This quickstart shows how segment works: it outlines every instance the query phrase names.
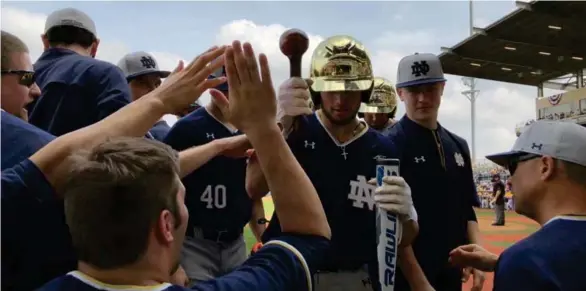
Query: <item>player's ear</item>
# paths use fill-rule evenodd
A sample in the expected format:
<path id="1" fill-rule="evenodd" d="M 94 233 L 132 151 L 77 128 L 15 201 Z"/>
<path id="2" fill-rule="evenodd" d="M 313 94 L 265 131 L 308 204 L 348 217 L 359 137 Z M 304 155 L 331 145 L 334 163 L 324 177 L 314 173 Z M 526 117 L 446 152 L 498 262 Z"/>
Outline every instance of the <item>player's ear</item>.
<path id="1" fill-rule="evenodd" d="M 170 244 L 174 239 L 173 233 L 175 229 L 175 221 L 174 216 L 169 210 L 165 209 L 165 210 L 161 211 L 154 230 L 155 235 L 157 239 L 162 244 Z"/>
<path id="2" fill-rule="evenodd" d="M 404 92 L 404 88 L 399 88 L 397 89 L 397 93 L 399 97 L 399 98 L 403 103 L 404 101 L 404 96 L 403 98 Z"/>

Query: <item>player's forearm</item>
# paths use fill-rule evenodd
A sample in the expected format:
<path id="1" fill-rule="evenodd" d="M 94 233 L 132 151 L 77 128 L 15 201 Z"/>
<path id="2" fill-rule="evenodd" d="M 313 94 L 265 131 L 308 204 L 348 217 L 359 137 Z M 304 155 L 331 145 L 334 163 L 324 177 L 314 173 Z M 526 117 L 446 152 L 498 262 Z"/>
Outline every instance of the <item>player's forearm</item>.
<path id="1" fill-rule="evenodd" d="M 261 241 L 261 237 L 266 229 L 266 223 L 259 223 L 260 220 L 265 218 L 265 212 L 263 203 L 262 199 L 258 199 L 254 201 L 253 200 L 252 216 L 249 222 L 249 225 L 257 241 Z"/>
<path id="2" fill-rule="evenodd" d="M 470 244 L 481 244 L 479 227 L 477 221 L 468 221 L 467 224 L 467 232 L 468 240 Z"/>
<path id="3" fill-rule="evenodd" d="M 249 196 L 253 199 L 259 199 L 265 196 L 269 191 L 268 186 L 260 165 L 255 156 L 254 160 L 251 159 L 248 164 L 246 170 L 246 189 Z"/>
<path id="4" fill-rule="evenodd" d="M 213 141 L 203 145 L 192 147 L 183 151 L 179 152 L 180 172 L 180 177 L 182 178 L 194 171 L 208 162 L 222 152 L 222 143 L 217 140 L 213 140 Z"/>
<path id="5" fill-rule="evenodd" d="M 306 174 L 294 156 L 277 126 L 268 131 L 258 132 L 247 132 L 248 137 L 256 152 L 258 161 L 267 181 L 275 205 L 275 209 L 279 217 L 282 231 L 287 232 L 303 234 L 317 235 L 329 238 L 331 233 L 321 202 L 314 187 Z"/>
<path id="6" fill-rule="evenodd" d="M 413 220 L 408 220 L 402 223 L 403 228 L 402 235 L 399 247 L 403 248 L 411 245 L 411 244 L 414 240 L 418 234 L 419 228 L 417 221 Z"/>
<path id="7" fill-rule="evenodd" d="M 425 290 L 424 287 L 430 285 L 423 271 L 418 263 L 412 248 L 411 246 L 405 246 L 407 247 L 400 248 L 398 252 L 398 265 L 410 286 L 412 290 Z"/>
<path id="8" fill-rule="evenodd" d="M 37 152 L 30 158 L 44 174 L 54 187 L 57 182 L 58 174 L 67 158 L 73 151 L 85 148 L 90 148 L 110 138 L 125 136 L 144 136 L 154 123 L 164 115 L 165 111 L 163 104 L 158 100 L 154 98 L 145 96 L 139 100 L 128 105 L 104 119 L 94 124 L 59 137 Z"/>

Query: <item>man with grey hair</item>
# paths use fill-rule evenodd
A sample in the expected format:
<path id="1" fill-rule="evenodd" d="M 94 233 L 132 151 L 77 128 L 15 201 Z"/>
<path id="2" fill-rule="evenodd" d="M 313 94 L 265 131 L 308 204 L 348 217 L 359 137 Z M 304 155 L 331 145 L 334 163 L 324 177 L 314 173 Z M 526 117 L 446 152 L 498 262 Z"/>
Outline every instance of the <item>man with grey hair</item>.
<path id="1" fill-rule="evenodd" d="M 586 259 L 586 129 L 574 123 L 551 121 L 537 121 L 526 128 L 509 152 L 487 156 L 488 159 L 508 169 L 511 175 L 511 183 L 515 193 L 515 211 L 539 223 L 543 227 L 525 239 L 518 242 L 503 252 L 499 257 L 474 244 L 459 247 L 451 252 L 450 259 L 453 264 L 463 266 L 470 266 L 487 271 L 494 271 L 494 290 L 553 290 L 586 290 L 586 279 L 583 266 Z"/>

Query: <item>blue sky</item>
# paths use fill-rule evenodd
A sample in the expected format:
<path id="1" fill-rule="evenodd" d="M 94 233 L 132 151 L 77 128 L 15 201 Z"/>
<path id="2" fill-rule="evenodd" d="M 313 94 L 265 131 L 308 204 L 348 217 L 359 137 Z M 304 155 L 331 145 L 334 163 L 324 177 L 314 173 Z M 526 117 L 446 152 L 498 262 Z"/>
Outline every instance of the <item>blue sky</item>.
<path id="1" fill-rule="evenodd" d="M 165 51 L 188 56 L 212 43 L 217 32 L 216 28 L 235 19 L 249 19 L 261 24 L 279 23 L 287 27 L 297 27 L 311 31 L 317 31 L 321 35 L 349 34 L 358 37 L 368 45 L 368 41 L 374 41 L 384 31 L 429 30 L 444 37 L 444 41 L 438 46 L 420 47 L 434 53 L 439 52 L 439 46 L 448 46 L 456 43 L 468 35 L 468 5 L 467 1 L 363 2 L 297 2 L 293 1 L 273 2 L 139 2 L 135 1 L 93 2 L 78 1 L 72 2 L 48 2 L 2 1 L 2 7 L 20 8 L 30 12 L 47 14 L 59 8 L 72 7 L 77 8 L 90 14 L 98 26 L 100 38 L 122 40 L 131 44 L 131 49 L 146 49 L 157 51 Z M 514 9 L 514 1 L 490 1 L 486 2 L 475 2 L 475 19 L 478 24 L 485 24 L 498 19 Z M 176 39 L 190 39 L 189 44 L 176 45 Z"/>
<path id="2" fill-rule="evenodd" d="M 287 77 L 288 65 L 286 58 L 278 51 L 278 38 L 285 29 L 294 27 L 305 30 L 310 36 L 310 51 L 304 58 L 304 72 L 307 72 L 311 51 L 323 38 L 338 34 L 352 35 L 363 42 L 370 51 L 375 74 L 395 82 L 397 64 L 401 57 L 416 52 L 439 53 L 442 46 L 453 46 L 469 35 L 468 1 L 354 2 L 124 2 L 19 2 L 2 1 L 2 28 L 21 37 L 30 48 L 32 58 L 36 59 L 42 51 L 39 35 L 43 33 L 44 21 L 49 13 L 60 8 L 73 7 L 86 12 L 95 21 L 101 43 L 97 58 L 116 63 L 124 54 L 141 49 L 153 53 L 162 68 L 172 69 L 179 59 L 189 59 L 214 44 L 226 44 L 235 39 L 251 42 L 257 51 L 268 54 L 276 86 Z M 514 128 L 516 124 L 535 116 L 535 106 L 536 88 L 482 80 L 478 83 L 481 94 L 477 104 L 477 157 L 510 148 L 515 139 Z M 440 121 L 444 126 L 470 141 L 470 106 L 468 100 L 459 93 L 464 89 L 458 76 L 450 76 L 440 111 Z M 474 1 L 476 26 L 482 27 L 499 19 L 515 9 L 514 1 Z M 209 100 L 209 96 L 202 96 L 203 104 Z M 399 116 L 403 114 L 403 106 L 400 102 Z"/>

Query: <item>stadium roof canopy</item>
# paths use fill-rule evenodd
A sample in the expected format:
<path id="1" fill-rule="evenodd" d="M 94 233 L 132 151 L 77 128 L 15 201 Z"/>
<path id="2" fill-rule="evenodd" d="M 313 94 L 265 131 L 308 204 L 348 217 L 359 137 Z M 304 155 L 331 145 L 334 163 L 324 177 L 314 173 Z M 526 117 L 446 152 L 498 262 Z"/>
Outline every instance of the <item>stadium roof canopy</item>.
<path id="1" fill-rule="evenodd" d="M 516 1 L 517 9 L 508 15 L 485 28 L 473 28 L 473 35 L 450 48 L 443 47 L 440 57 L 445 73 L 455 75 L 549 88 L 563 90 L 570 86 L 575 88 L 576 84 L 570 85 L 547 81 L 571 74 L 582 77 L 586 64 L 586 1 L 533 1 L 528 3 Z"/>

